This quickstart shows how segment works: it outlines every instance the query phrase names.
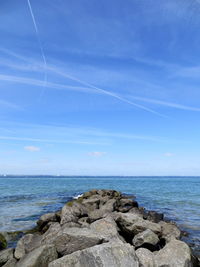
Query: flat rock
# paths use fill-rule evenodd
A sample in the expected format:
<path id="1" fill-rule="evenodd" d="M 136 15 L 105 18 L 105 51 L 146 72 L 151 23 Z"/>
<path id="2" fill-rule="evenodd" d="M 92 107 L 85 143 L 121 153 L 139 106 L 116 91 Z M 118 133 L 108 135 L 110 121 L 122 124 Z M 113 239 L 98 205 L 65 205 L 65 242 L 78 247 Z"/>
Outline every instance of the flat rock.
<path id="1" fill-rule="evenodd" d="M 118 242 L 113 243 L 109 242 L 101 245 L 94 246 L 90 248 L 75 252 L 69 255 L 63 257 L 50 263 L 48 267 L 106 267 L 139 267 L 139 262 L 135 253 L 134 249 L 131 245 Z"/>
<path id="2" fill-rule="evenodd" d="M 16 267 L 48 267 L 48 264 L 56 259 L 57 259 L 58 255 L 56 251 L 56 249 L 54 245 L 45 245 L 43 246 L 39 246 L 41 247 L 37 248 L 26 255 L 17 262 Z"/>
<path id="3" fill-rule="evenodd" d="M 156 246 L 159 241 L 159 239 L 157 235 L 149 229 L 146 230 L 134 236 L 133 240 L 132 242 L 135 247 L 139 247 L 145 245 Z"/>
<path id="4" fill-rule="evenodd" d="M 75 252 L 75 251 L 83 249 L 100 244 L 107 241 L 105 238 L 96 232 L 90 229 L 86 228 L 65 228 L 59 232 L 54 241 L 57 251 L 60 255 L 66 255 Z"/>

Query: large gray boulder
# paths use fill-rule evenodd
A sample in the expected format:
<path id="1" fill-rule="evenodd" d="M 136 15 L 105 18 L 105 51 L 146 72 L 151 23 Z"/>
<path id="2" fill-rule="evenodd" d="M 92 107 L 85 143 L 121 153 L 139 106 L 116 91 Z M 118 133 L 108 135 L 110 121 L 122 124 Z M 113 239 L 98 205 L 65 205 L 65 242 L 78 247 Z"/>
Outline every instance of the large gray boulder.
<path id="1" fill-rule="evenodd" d="M 43 244 L 47 244 L 47 243 L 49 244 L 54 241 L 55 238 L 57 234 L 61 231 L 61 227 L 59 223 L 52 223 L 49 228 L 42 236 L 42 238 L 41 243 Z"/>
<path id="2" fill-rule="evenodd" d="M 15 258 L 13 258 L 9 260 L 2 266 L 5 267 L 14 267 L 16 265 L 17 261 Z"/>
<path id="3" fill-rule="evenodd" d="M 192 256 L 191 251 L 187 244 L 179 240 L 173 239 L 162 249 L 157 252 L 155 252 L 155 256 L 154 256 L 156 267 L 164 267 L 162 266 L 169 267 L 191 267 L 193 266 L 192 261 Z"/>
<path id="4" fill-rule="evenodd" d="M 140 248 L 136 250 L 136 254 L 138 258 L 140 265 L 140 267 L 158 267 L 155 264 L 154 258 L 154 254 L 152 252 L 145 248 Z"/>
<path id="5" fill-rule="evenodd" d="M 61 225 L 66 224 L 64 223 L 74 222 L 76 223 L 81 216 L 87 215 L 87 211 L 85 207 L 80 203 L 78 201 L 74 200 L 74 201 L 69 202 L 65 204 L 61 211 Z"/>
<path id="6" fill-rule="evenodd" d="M 134 236 L 134 237 L 132 242 L 135 247 L 145 246 L 143 245 L 145 245 L 149 247 L 153 247 L 157 245 L 159 241 L 159 239 L 157 235 L 149 229 L 148 229 L 144 231 Z"/>
<path id="7" fill-rule="evenodd" d="M 181 233 L 181 232 L 176 225 L 172 223 L 168 223 L 163 221 L 160 221 L 159 224 L 161 226 L 162 236 L 168 243 L 171 239 L 171 238 L 174 239 L 172 238 L 180 239 Z"/>
<path id="8" fill-rule="evenodd" d="M 74 252 L 83 249 L 88 248 L 107 241 L 104 237 L 100 235 L 96 232 L 91 229 L 85 228 L 65 228 L 60 231 L 56 237 L 53 242 L 55 245 L 58 253 L 63 256 Z"/>
<path id="9" fill-rule="evenodd" d="M 116 223 L 112 217 L 111 216 L 107 216 L 107 217 L 96 221 L 91 224 L 90 227 L 92 230 L 103 236 L 107 239 L 109 240 L 114 239 L 118 239 L 122 240 L 122 238 L 119 234 L 118 231 L 118 227 Z"/>
<path id="10" fill-rule="evenodd" d="M 13 258 L 13 253 L 15 251 L 11 248 L 10 248 L 0 251 L 0 267 L 2 266 L 11 259 Z"/>
<path id="11" fill-rule="evenodd" d="M 160 234 L 161 232 L 161 227 L 159 224 L 146 220 L 142 219 L 141 217 L 136 214 L 132 213 L 120 213 L 117 219 L 116 219 L 121 228 L 121 230 L 131 235 L 135 235 L 148 229 L 157 234 Z"/>
<path id="12" fill-rule="evenodd" d="M 109 242 L 104 244 L 98 245 L 90 248 L 75 252 L 69 255 L 63 257 L 50 263 L 48 267 L 106 267 L 139 267 L 139 263 L 133 247 L 131 245 L 118 242 L 113 243 Z"/>
<path id="13" fill-rule="evenodd" d="M 16 267 L 47 267 L 49 263 L 57 259 L 58 255 L 56 251 L 56 249 L 54 245 L 46 245 L 42 246 L 39 246 L 41 247 L 37 248 L 26 255 L 17 262 Z"/>

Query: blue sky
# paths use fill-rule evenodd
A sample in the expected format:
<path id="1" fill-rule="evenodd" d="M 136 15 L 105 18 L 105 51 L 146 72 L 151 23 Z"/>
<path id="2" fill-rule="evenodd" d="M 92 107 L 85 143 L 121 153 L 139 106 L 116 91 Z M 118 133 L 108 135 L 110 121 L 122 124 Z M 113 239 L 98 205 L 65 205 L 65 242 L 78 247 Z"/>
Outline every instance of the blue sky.
<path id="1" fill-rule="evenodd" d="M 112 0 L 108 1 L 86 0 L 34 0 L 30 0 L 32 14 L 27 0 L 16 1 L 10 0 L 2 0 L 0 6 L 0 173 L 23 174 L 107 175 L 200 175 L 200 60 L 200 0 L 195 0 Z"/>

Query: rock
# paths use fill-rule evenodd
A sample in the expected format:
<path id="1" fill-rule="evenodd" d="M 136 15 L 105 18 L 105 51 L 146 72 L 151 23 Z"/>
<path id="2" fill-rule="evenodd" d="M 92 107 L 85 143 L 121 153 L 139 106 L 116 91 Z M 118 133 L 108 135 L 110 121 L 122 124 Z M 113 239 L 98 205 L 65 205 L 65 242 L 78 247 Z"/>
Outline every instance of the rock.
<path id="1" fill-rule="evenodd" d="M 148 229 L 149 229 L 155 233 L 158 234 L 161 232 L 161 226 L 158 224 L 143 219 L 139 216 L 135 214 L 131 213 L 120 213 L 117 219 L 117 222 L 120 227 L 122 232 L 124 231 L 125 232 L 131 235 L 135 235 Z"/>
<path id="2" fill-rule="evenodd" d="M 135 247 L 147 246 L 151 247 L 152 246 L 156 246 L 158 244 L 159 240 L 158 236 L 153 232 L 150 230 L 148 229 L 134 236 L 133 240 L 132 242 Z"/>
<path id="3" fill-rule="evenodd" d="M 155 261 L 156 267 L 164 267 L 162 266 L 169 267 L 191 267 L 193 266 L 192 262 L 192 258 L 191 251 L 187 244 L 179 240 L 173 239 L 162 249 L 160 251 L 156 252 L 154 257 Z"/>
<path id="4" fill-rule="evenodd" d="M 120 243 L 119 242 L 113 243 L 109 242 L 101 245 L 94 246 L 90 248 L 75 252 L 69 255 L 63 257 L 50 263 L 48 267 L 105 267 L 139 267 L 139 263 L 137 258 L 133 247 L 128 244 Z"/>
<path id="5" fill-rule="evenodd" d="M 136 254 L 139 260 L 140 266 L 141 267 L 158 267 L 156 266 L 155 265 L 154 256 L 152 252 L 147 249 L 143 248 L 140 248 L 136 250 Z"/>
<path id="6" fill-rule="evenodd" d="M 46 225 L 50 222 L 57 222 L 57 218 L 56 213 L 48 213 L 43 215 L 42 215 L 38 221 L 37 220 L 37 224 L 40 230 L 42 230 L 44 227 Z"/>
<path id="7" fill-rule="evenodd" d="M 7 243 L 6 239 L 2 233 L 0 233 L 0 250 L 5 249 L 7 247 Z"/>
<path id="8" fill-rule="evenodd" d="M 181 233 L 181 232 L 176 225 L 172 223 L 169 223 L 162 221 L 158 223 L 160 224 L 158 225 L 161 225 L 162 237 L 168 242 L 173 238 L 180 239 Z"/>
<path id="9" fill-rule="evenodd" d="M 58 256 L 54 245 L 43 245 L 45 246 L 41 246 L 32 251 L 17 262 L 16 267 L 47 267 L 49 263 L 55 260 Z"/>
<path id="10" fill-rule="evenodd" d="M 41 243 L 43 244 L 47 244 L 47 243 L 49 244 L 54 241 L 54 240 L 56 236 L 59 232 L 61 229 L 61 227 L 59 223 L 52 223 L 48 230 L 42 235 L 42 238 Z"/>
<path id="11" fill-rule="evenodd" d="M 88 211 L 94 210 L 99 208 L 100 201 L 99 197 L 92 197 L 88 199 L 84 199 L 82 202 L 82 204 L 87 210 Z"/>
<path id="12" fill-rule="evenodd" d="M 17 260 L 14 258 L 11 259 L 6 262 L 7 263 L 2 266 L 4 267 L 12 267 L 16 266 Z"/>
<path id="13" fill-rule="evenodd" d="M 117 201 L 117 205 L 116 210 L 120 212 L 127 212 L 134 207 L 138 207 L 138 203 L 134 200 L 133 200 L 126 198 L 122 198 Z"/>
<path id="14" fill-rule="evenodd" d="M 164 219 L 164 215 L 161 213 L 159 213 L 155 211 L 148 211 L 146 218 L 146 219 L 151 221 L 157 223 L 163 220 Z"/>
<path id="15" fill-rule="evenodd" d="M 2 266 L 8 261 L 13 258 L 13 251 L 15 251 L 11 248 L 7 248 L 9 249 L 5 249 L 1 251 L 0 252 L 0 266 Z"/>
<path id="16" fill-rule="evenodd" d="M 62 225 L 66 223 L 73 222 L 77 223 L 79 218 L 87 215 L 87 212 L 85 207 L 81 204 L 76 201 L 72 201 L 65 204 L 66 205 L 62 208 L 61 215 L 61 220 L 60 224 Z"/>
<path id="17" fill-rule="evenodd" d="M 87 228 L 65 228 L 59 232 L 54 241 L 54 243 L 56 247 L 58 253 L 63 256 L 74 252 L 75 251 L 87 248 L 95 245 L 100 244 L 106 241 L 105 238 L 100 235 L 92 230 Z"/>
<path id="18" fill-rule="evenodd" d="M 107 217 L 103 219 L 98 220 L 94 222 L 90 225 L 90 228 L 94 231 L 105 237 L 105 238 L 109 240 L 114 239 L 118 239 L 122 240 L 122 238 L 119 234 L 118 232 L 118 228 L 116 223 L 112 217 L 110 216 Z"/>
<path id="19" fill-rule="evenodd" d="M 41 236 L 36 234 L 35 235 L 31 234 L 26 234 L 28 235 L 24 235 L 18 242 L 15 250 L 14 255 L 16 259 L 21 259 L 24 255 L 28 253 L 37 247 L 39 247 L 40 246 Z"/>

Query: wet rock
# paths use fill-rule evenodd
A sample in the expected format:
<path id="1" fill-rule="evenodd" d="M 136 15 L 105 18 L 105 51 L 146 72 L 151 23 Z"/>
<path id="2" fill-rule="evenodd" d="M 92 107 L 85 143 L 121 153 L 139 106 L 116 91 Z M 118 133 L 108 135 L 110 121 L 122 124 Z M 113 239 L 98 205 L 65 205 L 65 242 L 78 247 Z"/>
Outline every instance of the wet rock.
<path id="1" fill-rule="evenodd" d="M 58 255 L 57 253 L 54 245 L 43 245 L 45 246 L 41 246 L 32 251 L 17 262 L 16 267 L 47 267 L 49 263 L 57 259 Z"/>
<path id="2" fill-rule="evenodd" d="M 100 245 L 94 246 L 90 248 L 75 252 L 69 255 L 63 257 L 50 263 L 48 267 L 66 267 L 64 266 L 71 267 L 121 267 L 125 266 L 130 267 L 139 267 L 139 263 L 133 247 L 128 244 L 118 243 L 120 242 L 110 243 L 111 242 Z"/>
<path id="3" fill-rule="evenodd" d="M 11 248 L 7 248 L 9 249 L 5 249 L 1 251 L 0 252 L 0 267 L 2 266 L 11 259 L 13 258 L 13 251 L 15 251 Z"/>
<path id="4" fill-rule="evenodd" d="M 159 251 L 155 253 L 155 258 L 154 256 L 156 267 L 164 267 L 162 266 L 171 267 L 192 267 L 192 256 L 191 251 L 187 244 L 179 240 L 173 239 L 162 249 Z"/>
<path id="5" fill-rule="evenodd" d="M 7 247 L 7 243 L 6 239 L 2 233 L 0 233 L 0 250 L 5 249 Z"/>
<path id="6" fill-rule="evenodd" d="M 148 246 L 148 247 L 155 246 L 158 244 L 159 240 L 158 236 L 153 232 L 149 229 L 148 229 L 144 231 L 134 236 L 134 237 L 132 242 L 135 247 Z"/>
<path id="7" fill-rule="evenodd" d="M 87 248 L 95 245 L 100 244 L 106 241 L 104 237 L 103 237 L 97 233 L 90 229 L 84 228 L 66 228 L 58 233 L 53 243 L 55 244 L 58 253 L 63 256 L 74 252 L 75 251 Z"/>
<path id="8" fill-rule="evenodd" d="M 141 267 L 156 267 L 154 259 L 154 256 L 152 252 L 147 249 L 143 248 L 140 248 L 136 250 L 136 254 L 139 260 L 140 266 Z"/>

